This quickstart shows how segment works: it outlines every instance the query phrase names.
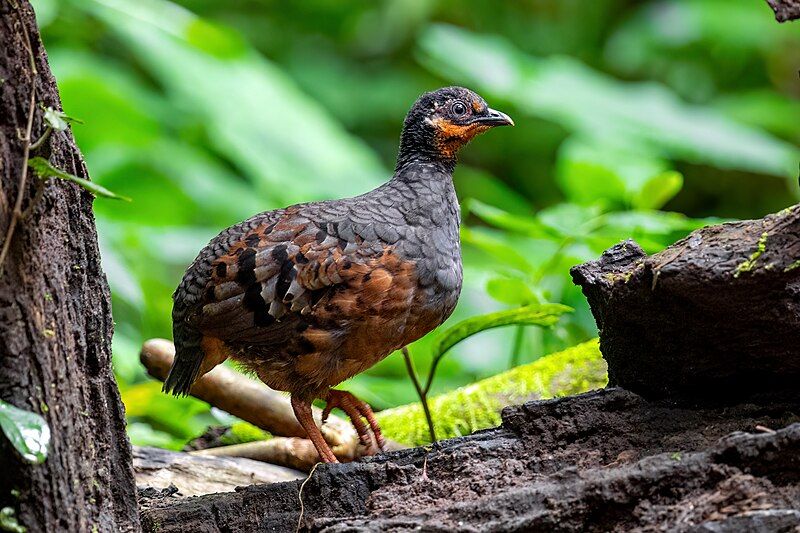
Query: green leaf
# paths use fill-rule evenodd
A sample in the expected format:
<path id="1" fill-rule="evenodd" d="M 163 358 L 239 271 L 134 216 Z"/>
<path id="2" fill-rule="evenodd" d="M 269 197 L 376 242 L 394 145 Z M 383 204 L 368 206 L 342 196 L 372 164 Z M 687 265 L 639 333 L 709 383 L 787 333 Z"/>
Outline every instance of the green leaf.
<path id="1" fill-rule="evenodd" d="M 537 297 L 526 283 L 522 280 L 518 278 L 508 277 L 494 277 L 487 282 L 486 289 L 488 294 L 497 301 L 511 305 L 525 305 L 537 302 Z"/>
<path id="2" fill-rule="evenodd" d="M 578 238 L 586 235 L 595 229 L 599 223 L 598 218 L 602 211 L 596 206 L 584 206 L 566 203 L 551 206 L 542 210 L 538 214 L 538 219 L 543 225 L 553 230 L 558 235 L 563 237 Z"/>
<path id="3" fill-rule="evenodd" d="M 435 350 L 435 356 L 439 357 L 459 342 L 475 334 L 490 329 L 510 325 L 527 325 L 550 326 L 554 325 L 562 314 L 573 311 L 570 307 L 561 304 L 547 303 L 526 306 L 514 309 L 495 312 L 466 319 L 449 328 L 440 335 Z"/>
<path id="4" fill-rule="evenodd" d="M 127 197 L 119 195 L 91 181 L 73 175 L 56 168 L 47 160 L 41 157 L 34 157 L 29 161 L 29 165 L 37 174 L 40 178 L 44 179 L 55 177 L 76 183 L 96 196 L 126 201 L 132 201 Z"/>
<path id="5" fill-rule="evenodd" d="M 558 154 L 557 179 L 560 186 L 569 199 L 578 204 L 589 205 L 627 206 L 635 203 L 636 199 L 643 194 L 643 189 L 650 181 L 666 172 L 669 168 L 668 163 L 646 146 L 637 146 L 628 142 L 623 146 L 617 146 L 609 139 L 588 139 L 573 137 L 563 143 Z"/>
<path id="6" fill-rule="evenodd" d="M 68 127 L 68 123 L 82 123 L 82 121 L 68 115 L 62 111 L 56 110 L 49 106 L 45 108 L 44 117 L 45 122 L 55 131 L 63 131 Z"/>
<path id="7" fill-rule="evenodd" d="M 203 125 L 210 145 L 233 161 L 236 167 L 264 192 L 272 207 L 302 201 L 359 194 L 379 184 L 387 174 L 378 158 L 363 141 L 351 135 L 318 104 L 304 94 L 289 76 L 251 47 L 240 52 L 231 31 L 199 21 L 199 17 L 171 2 L 152 0 L 129 2 L 122 0 L 95 1 L 82 3 L 88 11 L 105 23 L 142 67 L 185 107 L 188 117 Z M 198 41 L 204 41 L 204 49 L 198 48 Z"/>
<path id="8" fill-rule="evenodd" d="M 480 201 L 476 199 L 468 199 L 463 206 L 465 213 L 470 213 L 475 215 L 485 222 L 500 229 L 502 229 L 532 237 L 544 237 L 548 236 L 547 230 L 542 225 L 535 217 L 529 216 L 511 214 L 507 211 Z"/>
<path id="9" fill-rule="evenodd" d="M 16 515 L 16 510 L 12 507 L 7 506 L 0 509 L 0 530 L 7 531 L 13 533 L 24 533 L 28 530 L 18 522 Z"/>
<path id="10" fill-rule="evenodd" d="M 683 177 L 679 172 L 673 171 L 667 171 L 654 176 L 647 181 L 639 192 L 632 198 L 632 203 L 635 208 L 642 209 L 659 209 L 677 194 L 683 186 Z"/>
<path id="11" fill-rule="evenodd" d="M 48 424 L 39 414 L 21 409 L 0 400 L 0 428 L 14 447 L 25 460 L 31 463 L 38 464 L 42 463 L 46 458 L 51 435 Z"/>

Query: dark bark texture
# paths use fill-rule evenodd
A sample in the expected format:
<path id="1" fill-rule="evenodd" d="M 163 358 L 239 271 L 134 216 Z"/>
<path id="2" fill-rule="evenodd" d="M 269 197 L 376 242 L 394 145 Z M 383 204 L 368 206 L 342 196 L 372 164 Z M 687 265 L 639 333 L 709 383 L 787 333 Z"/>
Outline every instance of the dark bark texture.
<path id="1" fill-rule="evenodd" d="M 29 174 L 21 210 L 31 210 L 15 230 L 0 282 L 0 398 L 16 406 L 42 414 L 50 426 L 52 438 L 49 456 L 43 465 L 33 466 L 22 461 L 4 437 L 0 437 L 0 507 L 14 507 L 19 522 L 32 532 L 133 530 L 139 528 L 130 448 L 124 429 L 124 411 L 111 370 L 110 347 L 112 324 L 109 289 L 101 268 L 90 194 L 73 184 L 59 180 L 42 183 Z M 36 91 L 32 137 L 35 141 L 44 131 L 40 104 L 60 109 L 59 96 L 35 22 L 34 14 L 27 0 L 1 0 L 0 9 L 0 239 L 7 235 L 23 166 L 24 135 L 30 113 L 31 90 Z M 86 167 L 69 131 L 54 134 L 35 154 L 48 158 L 54 166 L 81 177 L 87 177 Z M 29 65 L 33 54 L 36 72 Z"/>
<path id="2" fill-rule="evenodd" d="M 587 297 L 600 331 L 600 348 L 608 363 L 610 383 L 652 398 L 662 397 L 693 400 L 703 398 L 718 401 L 739 401 L 743 395 L 758 391 L 797 390 L 800 375 L 800 204 L 763 219 L 730 223 L 700 229 L 660 253 L 647 257 L 633 241 L 627 241 L 606 251 L 600 259 L 573 268 L 572 275 Z"/>
<path id="3" fill-rule="evenodd" d="M 406 450 L 341 465 L 320 465 L 302 489 L 303 515 L 300 519 L 300 481 L 245 487 L 236 492 L 185 499 L 167 495 L 141 499 L 144 531 L 164 532 L 293 531 L 299 520 L 302 531 L 350 532 L 357 531 L 531 531 L 535 532 L 666 531 L 690 532 L 791 531 L 800 523 L 800 404 L 797 399 L 772 397 L 726 408 L 679 408 L 665 402 L 650 402 L 622 389 L 609 389 L 573 397 L 535 402 L 504 409 L 502 427 L 429 447 Z M 785 430 L 757 432 L 759 425 Z"/>
<path id="4" fill-rule="evenodd" d="M 776 19 L 779 22 L 783 22 L 800 18 L 800 0 L 766 0 L 775 13 Z"/>

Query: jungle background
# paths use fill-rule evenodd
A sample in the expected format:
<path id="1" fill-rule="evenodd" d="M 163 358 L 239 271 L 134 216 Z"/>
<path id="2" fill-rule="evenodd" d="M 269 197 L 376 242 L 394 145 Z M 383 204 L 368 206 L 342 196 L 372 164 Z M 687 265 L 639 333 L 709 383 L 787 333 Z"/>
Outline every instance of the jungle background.
<path id="1" fill-rule="evenodd" d="M 84 121 L 72 127 L 94 181 L 134 200 L 130 203 L 97 200 L 95 205 L 103 262 L 112 290 L 115 322 L 114 367 L 129 417 L 128 431 L 134 443 L 177 448 L 212 424 L 230 423 L 230 416 L 191 398 L 167 398 L 139 364 L 138 350 L 146 338 L 171 336 L 171 293 L 189 262 L 216 232 L 257 212 L 297 202 L 359 194 L 389 178 L 404 114 L 419 93 L 449 84 L 467 85 L 514 118 L 517 125 L 484 135 L 464 151 L 454 180 L 462 202 L 465 288 L 452 321 L 532 302 L 559 302 L 574 308 L 551 329 L 515 327 L 481 333 L 458 345 L 441 363 L 432 392 L 444 392 L 597 336 L 586 301 L 568 277 L 570 266 L 593 258 L 623 238 L 634 237 L 648 253 L 658 251 L 698 227 L 721 220 L 762 216 L 796 202 L 800 109 L 797 65 L 800 60 L 800 33 L 794 25 L 776 25 L 766 4 L 749 0 L 622 1 L 532 0 L 511 3 L 433 0 L 308 2 L 164 0 L 39 0 L 33 3 L 67 114 Z M 412 402 L 417 398 L 401 357 L 396 354 L 344 385 L 379 409 Z M 411 347 L 418 367 L 425 367 L 430 337 Z"/>

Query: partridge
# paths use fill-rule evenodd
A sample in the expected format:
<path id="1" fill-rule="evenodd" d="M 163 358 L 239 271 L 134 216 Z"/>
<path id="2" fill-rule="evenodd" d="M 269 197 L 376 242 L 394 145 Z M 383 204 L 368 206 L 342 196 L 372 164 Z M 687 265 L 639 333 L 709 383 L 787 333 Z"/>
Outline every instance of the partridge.
<path id="1" fill-rule="evenodd" d="M 370 443 L 369 430 L 379 448 L 385 443 L 371 408 L 351 394 L 331 387 L 369 368 L 394 351 L 415 341 L 445 321 L 454 309 L 461 290 L 462 270 L 459 237 L 460 210 L 452 178 L 458 151 L 476 135 L 496 126 L 514 125 L 507 115 L 490 108 L 479 95 L 463 87 L 448 87 L 424 94 L 416 101 L 405 118 L 394 175 L 388 182 L 365 194 L 351 198 L 306 203 L 260 213 L 219 233 L 200 253 L 187 270 L 173 296 L 173 328 L 176 356 L 162 390 L 178 395 L 187 395 L 195 380 L 230 357 L 273 389 L 289 392 L 294 413 L 324 462 L 337 462 L 312 416 L 311 403 L 317 398 L 326 401 L 326 413 L 336 406 L 348 414 L 363 443 Z"/>

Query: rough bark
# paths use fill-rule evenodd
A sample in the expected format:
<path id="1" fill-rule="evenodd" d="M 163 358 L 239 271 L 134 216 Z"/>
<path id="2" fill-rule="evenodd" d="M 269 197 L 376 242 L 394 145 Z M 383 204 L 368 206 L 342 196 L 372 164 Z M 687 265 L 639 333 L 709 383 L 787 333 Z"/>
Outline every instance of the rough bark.
<path id="1" fill-rule="evenodd" d="M 797 349 L 800 344 L 800 204 L 763 219 L 730 223 L 700 229 L 660 253 L 647 257 L 635 243 L 628 241 L 606 251 L 600 259 L 575 267 L 572 272 L 575 281 L 584 291 L 600 330 L 600 348 L 609 365 L 609 382 L 646 396 L 696 400 L 735 401 L 755 391 L 795 391 L 800 377 L 800 359 Z"/>
<path id="2" fill-rule="evenodd" d="M 773 397 L 759 407 L 762 398 L 731 408 L 682 409 L 667 403 L 650 403 L 635 394 L 619 389 L 609 389 L 562 399 L 533 402 L 504 410 L 502 427 L 428 447 L 405 450 L 348 464 L 319 466 L 302 489 L 303 513 L 300 529 L 314 531 L 635 531 L 786 531 L 800 522 L 800 404 L 797 398 L 783 400 Z M 242 488 L 236 492 L 185 499 L 170 497 L 143 499 L 143 526 L 146 531 L 292 531 L 300 519 L 300 481 Z M 776 432 L 765 428 L 787 427 Z"/>
<path id="3" fill-rule="evenodd" d="M 776 19 L 779 22 L 783 22 L 800 18 L 800 0 L 766 0 L 775 13 Z"/>
<path id="4" fill-rule="evenodd" d="M 239 486 L 294 480 L 305 476 L 302 472 L 241 457 L 222 457 L 202 456 L 147 447 L 135 447 L 133 451 L 133 462 L 137 486 L 146 494 L 152 489 L 163 491 L 171 486 L 182 496 L 189 496 L 232 491 Z"/>
<path id="5" fill-rule="evenodd" d="M 0 507 L 14 507 L 19 522 L 30 531 L 109 531 L 138 529 L 138 518 L 130 449 L 125 432 L 124 412 L 110 365 L 110 342 L 112 330 L 109 289 L 101 268 L 92 209 L 92 196 L 73 184 L 54 179 L 44 185 L 31 175 L 25 185 L 22 208 L 31 212 L 16 226 L 0 282 L 0 398 L 16 406 L 42 414 L 53 432 L 49 458 L 41 465 L 33 466 L 22 461 L 5 438 L 0 437 Z M 2 0 L 0 6 L 0 240 L 7 234 L 23 168 L 24 136 L 30 114 L 31 91 L 35 91 L 35 106 L 31 140 L 37 139 L 44 131 L 40 104 L 60 109 L 60 100 L 35 23 L 34 13 L 26 0 Z M 35 154 L 48 158 L 54 166 L 82 177 L 87 177 L 86 167 L 69 131 L 53 134 Z M 29 67 L 32 52 L 37 72 Z M 44 188 L 38 201 L 35 193 L 40 186 Z"/>

